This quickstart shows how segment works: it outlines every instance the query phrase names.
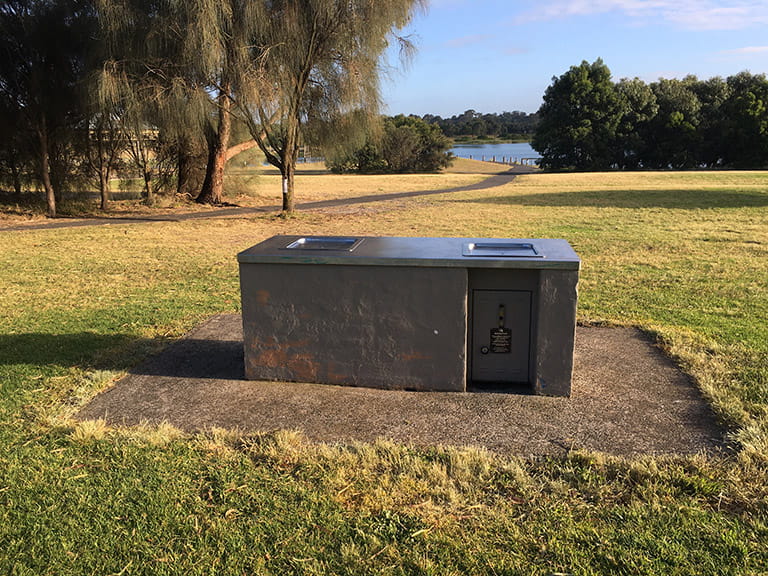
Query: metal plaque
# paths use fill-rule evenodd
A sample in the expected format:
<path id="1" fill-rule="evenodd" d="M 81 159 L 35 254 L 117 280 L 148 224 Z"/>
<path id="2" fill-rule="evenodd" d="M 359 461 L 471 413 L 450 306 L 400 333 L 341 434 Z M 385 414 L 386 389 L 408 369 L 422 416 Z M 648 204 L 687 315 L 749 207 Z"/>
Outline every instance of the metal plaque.
<path id="1" fill-rule="evenodd" d="M 508 328 L 493 328 L 490 332 L 490 353 L 511 353 L 512 337 L 512 331 Z"/>

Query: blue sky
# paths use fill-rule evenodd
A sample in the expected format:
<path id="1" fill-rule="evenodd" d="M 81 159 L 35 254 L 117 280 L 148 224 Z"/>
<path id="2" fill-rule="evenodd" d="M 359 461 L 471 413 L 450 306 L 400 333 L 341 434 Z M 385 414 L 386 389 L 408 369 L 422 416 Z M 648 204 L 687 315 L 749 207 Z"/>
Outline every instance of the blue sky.
<path id="1" fill-rule="evenodd" d="M 430 0 L 426 11 L 418 15 L 402 33 L 410 35 L 418 49 L 409 66 L 392 71 L 383 82 L 385 112 L 389 114 L 436 114 L 446 118 L 470 109 L 485 113 L 519 110 L 534 113 L 540 105 L 543 93 L 552 80 L 583 60 L 591 62 L 601 56 L 616 80 L 626 77 L 638 77 L 649 83 L 660 78 L 681 78 L 689 74 L 704 78 L 733 75 L 743 70 L 759 73 L 768 72 L 768 0 Z"/>

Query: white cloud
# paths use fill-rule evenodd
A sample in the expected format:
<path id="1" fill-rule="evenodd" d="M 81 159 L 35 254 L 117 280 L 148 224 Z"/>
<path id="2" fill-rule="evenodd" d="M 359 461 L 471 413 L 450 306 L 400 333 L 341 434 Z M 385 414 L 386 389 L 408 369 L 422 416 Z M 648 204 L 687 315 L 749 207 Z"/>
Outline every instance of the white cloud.
<path id="1" fill-rule="evenodd" d="M 763 0 L 542 0 L 535 8 L 521 14 L 518 19 L 519 23 L 575 16 L 617 12 L 623 13 L 636 22 L 645 23 L 663 21 L 688 29 L 705 30 L 732 30 L 768 24 L 768 3 Z"/>

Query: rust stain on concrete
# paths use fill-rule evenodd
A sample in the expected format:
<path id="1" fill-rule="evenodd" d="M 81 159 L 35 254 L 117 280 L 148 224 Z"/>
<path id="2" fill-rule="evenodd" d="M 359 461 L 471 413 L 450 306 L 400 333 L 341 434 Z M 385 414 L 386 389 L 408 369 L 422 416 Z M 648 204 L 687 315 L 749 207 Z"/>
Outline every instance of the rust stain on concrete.
<path id="1" fill-rule="evenodd" d="M 309 344 L 309 340 L 300 340 L 298 341 L 287 341 L 276 345 L 264 346 L 257 355 L 253 365 L 271 368 L 280 368 L 288 371 L 291 379 L 298 381 L 312 381 L 318 379 L 319 367 L 318 363 L 312 355 L 303 351 Z"/>
<path id="2" fill-rule="evenodd" d="M 328 382 L 338 384 L 342 384 L 346 382 L 349 378 L 349 374 L 344 374 L 343 368 L 333 361 L 328 361 L 326 368 L 326 373 Z"/>
<path id="3" fill-rule="evenodd" d="M 265 290 L 258 290 L 255 294 L 256 300 L 259 305 L 266 305 L 270 299 L 270 295 L 269 291 Z"/>
<path id="4" fill-rule="evenodd" d="M 318 365 L 314 358 L 308 354 L 299 354 L 290 358 L 286 366 L 298 381 L 309 382 L 316 381 L 318 376 Z"/>

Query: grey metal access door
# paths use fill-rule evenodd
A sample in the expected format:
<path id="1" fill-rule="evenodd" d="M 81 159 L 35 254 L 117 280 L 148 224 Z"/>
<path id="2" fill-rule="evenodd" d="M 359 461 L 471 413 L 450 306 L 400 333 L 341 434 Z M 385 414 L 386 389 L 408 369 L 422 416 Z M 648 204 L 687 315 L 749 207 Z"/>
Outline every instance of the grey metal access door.
<path id="1" fill-rule="evenodd" d="M 472 290 L 472 297 L 470 347 L 470 381 L 480 383 L 515 383 L 528 382 L 531 328 L 531 292 L 525 291 L 490 290 Z"/>

